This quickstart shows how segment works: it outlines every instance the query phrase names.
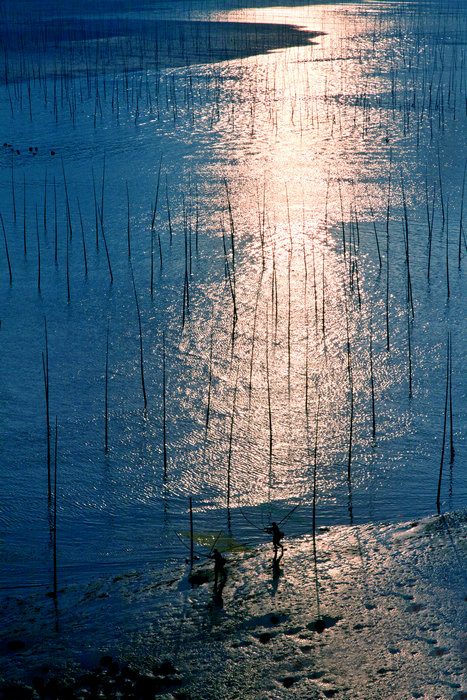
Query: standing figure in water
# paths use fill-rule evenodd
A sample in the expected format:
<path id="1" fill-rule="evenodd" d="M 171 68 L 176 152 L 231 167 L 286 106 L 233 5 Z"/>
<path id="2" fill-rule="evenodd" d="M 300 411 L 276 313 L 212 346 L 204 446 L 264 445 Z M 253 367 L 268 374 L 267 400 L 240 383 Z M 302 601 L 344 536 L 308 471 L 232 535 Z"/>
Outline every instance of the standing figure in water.
<path id="1" fill-rule="evenodd" d="M 279 559 L 283 556 L 283 545 L 281 544 L 281 540 L 284 536 L 284 532 L 281 531 L 276 523 L 272 521 L 271 527 L 266 528 L 267 532 L 272 534 L 273 543 L 274 551 L 274 560 L 278 560 L 278 551 L 280 547 L 281 553 Z"/>

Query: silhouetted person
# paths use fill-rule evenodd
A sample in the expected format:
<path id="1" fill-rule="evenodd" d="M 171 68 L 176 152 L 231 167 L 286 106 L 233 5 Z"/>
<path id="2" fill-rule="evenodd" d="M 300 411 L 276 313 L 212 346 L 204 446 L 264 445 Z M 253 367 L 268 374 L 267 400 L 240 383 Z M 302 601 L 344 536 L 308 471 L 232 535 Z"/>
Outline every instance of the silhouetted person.
<path id="1" fill-rule="evenodd" d="M 210 558 L 214 558 L 214 579 L 215 577 L 214 588 L 216 592 L 218 585 L 218 581 L 220 578 L 220 589 L 221 591 L 226 582 L 227 574 L 225 568 L 226 560 L 216 548 L 215 548 Z"/>
<path id="2" fill-rule="evenodd" d="M 281 549 L 281 558 L 283 554 L 283 546 L 280 541 L 284 537 L 284 533 L 280 530 L 277 524 L 273 522 L 270 527 L 266 528 L 266 532 L 272 533 L 274 552 L 274 559 L 277 559 L 278 550 Z"/>

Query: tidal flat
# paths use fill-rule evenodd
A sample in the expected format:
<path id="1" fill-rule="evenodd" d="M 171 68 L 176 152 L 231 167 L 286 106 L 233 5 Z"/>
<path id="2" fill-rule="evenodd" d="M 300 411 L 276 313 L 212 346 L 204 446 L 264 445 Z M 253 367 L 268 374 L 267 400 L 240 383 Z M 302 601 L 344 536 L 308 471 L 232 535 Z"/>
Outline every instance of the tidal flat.
<path id="1" fill-rule="evenodd" d="M 73 595 L 121 578 L 178 582 L 161 586 L 151 623 L 151 593 L 123 609 L 139 630 L 138 656 L 164 662 L 163 648 L 143 650 L 148 626 L 162 642 L 168 623 L 159 610 L 176 595 L 184 602 L 173 620 L 191 619 L 194 645 L 201 644 L 205 621 L 196 612 L 196 600 L 222 616 L 252 586 L 272 555 L 267 528 L 279 521 L 287 537 L 278 589 L 303 600 L 344 565 L 338 555 L 341 540 L 320 530 L 379 538 L 432 517 L 453 545 L 432 554 L 452 570 L 454 583 L 433 594 L 430 604 L 461 639 L 458 612 L 443 612 L 444 596 L 457 597 L 465 584 L 464 516 L 467 492 L 465 465 L 465 311 L 466 61 L 467 11 L 461 2 L 255 3 L 254 9 L 229 0 L 168 3 L 2 3 L 0 33 L 0 438 L 3 481 L 0 490 L 0 584 L 6 620 L 0 674 L 26 676 L 39 652 L 32 612 L 30 635 L 19 610 L 51 606 L 43 656 L 65 659 L 75 623 L 68 614 Z M 222 608 L 212 600 L 212 561 L 205 561 L 206 579 L 189 588 L 191 546 L 203 560 L 216 546 L 231 560 Z M 445 677 L 454 673 L 456 686 L 413 685 L 414 697 L 452 697 L 467 690 L 460 669 L 466 645 L 448 653 L 438 640 Z M 79 644 L 128 661 L 131 650 L 104 626 L 105 595 L 94 626 L 89 622 Z M 358 690 L 361 680 L 303 691 L 303 697 L 412 697 L 382 682 L 392 674 L 380 672 L 375 692 Z M 240 686 L 231 696 L 274 697 L 299 686 Z M 182 678 L 189 670 L 183 634 L 167 654 Z M 223 697 L 218 688 L 200 674 L 189 697 Z M 320 548 L 333 541 L 337 551 L 313 574 Z M 403 609 L 396 609 L 402 636 L 413 641 L 421 629 L 402 622 Z M 356 560 L 364 577 L 364 559 L 376 548 L 366 542 Z M 337 596 L 325 615 L 344 620 Z M 118 604 L 107 608 L 113 627 L 120 629 Z M 244 659 L 251 679 L 261 654 Z M 8 642 L 25 638 L 25 648 L 12 653 Z M 385 560 L 390 570 L 399 555 L 392 546 Z M 429 663 L 428 647 L 411 654 Z M 409 567 L 417 581 L 418 549 Z M 336 622 L 319 640 L 346 626 Z M 302 555 L 310 575 L 298 574 Z M 263 606 L 271 593 L 262 585 Z"/>

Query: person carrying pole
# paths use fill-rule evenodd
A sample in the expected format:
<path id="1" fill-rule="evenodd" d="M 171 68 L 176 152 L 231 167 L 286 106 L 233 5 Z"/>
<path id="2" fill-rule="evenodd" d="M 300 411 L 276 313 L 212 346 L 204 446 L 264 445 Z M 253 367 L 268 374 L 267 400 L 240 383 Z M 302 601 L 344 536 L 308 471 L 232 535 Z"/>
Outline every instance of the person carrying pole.
<path id="1" fill-rule="evenodd" d="M 265 529 L 268 533 L 272 534 L 273 545 L 274 549 L 274 560 L 278 559 L 277 558 L 279 548 L 281 552 L 279 559 L 283 554 L 283 546 L 281 540 L 284 536 L 284 532 L 282 532 L 276 523 L 272 522 L 271 526 Z"/>

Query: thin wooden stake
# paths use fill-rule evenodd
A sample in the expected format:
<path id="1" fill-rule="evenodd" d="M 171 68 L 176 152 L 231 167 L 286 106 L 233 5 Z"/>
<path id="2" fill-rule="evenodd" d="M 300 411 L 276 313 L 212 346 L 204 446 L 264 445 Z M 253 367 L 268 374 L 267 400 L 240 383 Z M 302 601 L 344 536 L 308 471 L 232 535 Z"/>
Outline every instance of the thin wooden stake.
<path id="1" fill-rule="evenodd" d="M 56 182 L 55 175 L 53 180 L 54 196 L 54 240 L 55 244 L 54 249 L 54 258 L 55 264 L 57 264 L 58 250 L 58 226 L 57 203 L 57 199 Z"/>
<path id="2" fill-rule="evenodd" d="M 450 287 L 449 264 L 449 199 L 446 206 L 446 245 L 445 249 L 446 271 L 446 280 L 447 298 L 450 299 Z"/>
<path id="3" fill-rule="evenodd" d="M 455 451 L 454 449 L 453 434 L 453 424 L 452 401 L 452 336 L 450 331 L 449 336 L 450 343 L 449 341 L 449 402 L 450 424 L 450 460 L 451 464 L 453 463 Z"/>
<path id="4" fill-rule="evenodd" d="M 132 265 L 130 261 L 130 267 L 134 294 L 137 313 L 139 329 L 140 353 L 140 362 L 141 380 L 144 403 L 144 412 L 147 408 L 147 399 L 145 387 L 144 374 L 143 352 L 142 331 L 141 318 L 138 299 L 136 291 L 135 283 Z"/>
<path id="5" fill-rule="evenodd" d="M 209 425 L 210 413 L 211 396 L 212 382 L 212 373 L 213 351 L 213 327 L 211 331 L 209 362 L 208 392 L 206 413 L 205 430 L 205 438 L 206 438 Z"/>
<path id="6" fill-rule="evenodd" d="M 449 386 L 450 364 L 450 334 L 448 334 L 447 345 L 447 351 L 446 388 L 445 397 L 444 420 L 443 434 L 440 465 L 438 482 L 437 497 L 437 508 L 438 516 L 440 513 L 440 498 L 443 468 L 445 445 L 448 404 Z"/>
<path id="7" fill-rule="evenodd" d="M 467 168 L 467 158 L 464 167 L 463 179 L 461 200 L 460 209 L 459 233 L 458 248 L 458 267 L 460 270 L 461 264 L 461 252 L 462 248 L 463 226 L 463 213 L 464 203 L 465 187 Z"/>
<path id="8" fill-rule="evenodd" d="M 192 498 L 190 495 L 189 499 L 190 521 L 190 565 L 193 569 L 194 557 L 194 540 L 193 519 Z"/>
<path id="9" fill-rule="evenodd" d="M 63 157 L 61 161 L 62 166 L 62 170 L 64 183 L 66 202 L 67 217 L 69 229 L 69 237 L 71 242 L 72 238 L 72 234 L 71 213 L 69 201 L 67 183 L 64 165 Z"/>
<path id="10" fill-rule="evenodd" d="M 130 230 L 130 205 L 129 194 L 128 181 L 126 181 L 127 206 L 127 236 L 128 254 L 128 258 L 131 259 L 131 253 Z"/>
<path id="11" fill-rule="evenodd" d="M 163 401 L 163 454 L 164 476 L 164 481 L 167 477 L 167 448 L 166 425 L 166 358 L 165 335 L 165 329 L 163 332 L 163 346 L 162 363 L 163 385 L 162 389 Z"/>
<path id="12" fill-rule="evenodd" d="M 25 174 L 23 174 L 23 243 L 24 255 L 27 256 L 27 246 L 26 225 L 26 185 Z"/>
<path id="13" fill-rule="evenodd" d="M 16 223 L 16 203 L 15 192 L 14 171 L 14 155 L 12 152 L 11 167 L 11 178 L 12 200 L 14 220 Z"/>
<path id="14" fill-rule="evenodd" d="M 271 487 L 272 471 L 273 443 L 273 428 L 272 419 L 271 396 L 271 392 L 269 370 L 269 338 L 268 327 L 269 323 L 268 318 L 268 311 L 266 307 L 266 353 L 265 360 L 266 370 L 267 392 L 268 415 L 269 431 L 269 488 Z"/>
<path id="15" fill-rule="evenodd" d="M 110 258 L 107 242 L 104 230 L 102 217 L 102 215 L 100 219 L 101 223 L 101 233 L 104 244 L 108 266 L 110 277 L 110 281 L 112 285 L 113 282 L 113 275 Z"/>
<path id="16" fill-rule="evenodd" d="M 374 378 L 373 365 L 372 337 L 372 317 L 370 314 L 370 377 L 371 389 L 372 411 L 372 428 L 373 442 L 376 438 L 376 429 L 375 406 Z"/>
<path id="17" fill-rule="evenodd" d="M 102 182 L 101 193 L 101 201 L 100 216 L 101 228 L 103 228 L 104 212 L 104 196 L 105 182 L 106 160 L 105 152 L 104 151 L 103 162 Z"/>
<path id="18" fill-rule="evenodd" d="M 50 502 L 51 496 L 51 460 L 50 437 L 50 424 L 49 401 L 49 367 L 47 322 L 45 316 L 44 318 L 45 346 L 45 354 L 42 352 L 42 361 L 46 404 L 46 419 L 47 441 L 47 464 L 48 486 L 48 497 Z"/>
<path id="19" fill-rule="evenodd" d="M 105 452 L 108 453 L 108 378 L 109 340 L 109 321 L 107 325 L 106 346 L 106 351 L 105 374 Z"/>
<path id="20" fill-rule="evenodd" d="M 236 406 L 236 402 L 238 383 L 239 368 L 237 368 L 236 382 L 235 383 L 231 421 L 229 439 L 228 461 L 227 468 L 227 510 L 229 518 L 230 516 L 230 502 L 231 480 L 231 458 L 232 454 L 233 434 L 234 422 Z"/>
<path id="21" fill-rule="evenodd" d="M 170 204 L 169 203 L 168 188 L 167 173 L 166 176 L 166 200 L 167 212 L 168 222 L 169 232 L 170 242 L 170 246 L 172 246 L 173 233 L 172 229 L 171 218 Z"/>
<path id="22" fill-rule="evenodd" d="M 390 164 L 390 168 L 388 186 L 388 194 L 386 216 L 386 328 L 387 350 L 389 353 L 390 347 L 389 318 L 389 269 L 390 271 L 389 262 L 390 257 L 389 232 L 390 201 L 391 187 L 391 163 Z M 392 150 L 391 152 L 391 161 L 392 163 Z"/>
<path id="23" fill-rule="evenodd" d="M 86 248 L 86 247 L 83 222 L 81 210 L 80 203 L 79 199 L 77 199 L 78 208 L 82 238 L 83 252 L 85 271 L 85 275 L 87 278 L 88 272 Z"/>
<path id="24" fill-rule="evenodd" d="M 314 455 L 313 460 L 313 493 L 312 516 L 312 529 L 314 552 L 316 555 L 316 489 L 317 467 L 318 434 L 319 421 L 320 401 L 320 395 L 318 391 L 318 397 L 315 427 Z"/>
<path id="25" fill-rule="evenodd" d="M 68 225 L 67 223 L 66 242 L 66 267 L 67 289 L 67 298 L 69 303 L 70 301 L 71 296 L 70 293 L 70 285 L 69 264 L 69 246 L 68 229 Z"/>
<path id="26" fill-rule="evenodd" d="M 5 248 L 7 261 L 9 272 L 10 286 L 12 283 L 12 272 L 9 255 L 8 246 L 3 218 L 3 217 L 0 211 L 0 219 L 2 227 L 4 239 Z"/>
<path id="27" fill-rule="evenodd" d="M 97 196 L 94 169 L 92 168 L 93 191 L 94 201 L 95 218 L 96 236 L 96 249 L 99 250 L 99 222 L 98 209 Z"/>
<path id="28" fill-rule="evenodd" d="M 44 203 L 43 222 L 44 232 L 47 233 L 47 170 L 45 171 L 44 186 Z"/>
<path id="29" fill-rule="evenodd" d="M 58 591 L 57 588 L 57 456 L 58 434 L 58 421 L 56 415 L 55 428 L 55 440 L 54 463 L 54 492 L 53 515 L 53 595 L 56 600 Z"/>
<path id="30" fill-rule="evenodd" d="M 37 250 L 38 270 L 37 280 L 38 284 L 38 293 L 41 294 L 41 265 L 40 244 L 39 231 L 38 220 L 38 216 L 37 203 L 35 207 L 36 229 Z"/>
<path id="31" fill-rule="evenodd" d="M 408 369 L 409 391 L 409 398 L 412 398 L 412 366 L 411 343 L 411 327 L 409 313 L 409 307 L 407 304 L 407 327 L 408 349 Z"/>
<path id="32" fill-rule="evenodd" d="M 344 283 L 344 291 L 345 309 L 346 325 L 347 347 L 347 363 L 350 397 L 350 418 L 349 437 L 348 460 L 347 469 L 349 484 L 350 486 L 352 453 L 353 435 L 354 400 L 352 369 L 351 356 L 348 313 L 347 298 L 345 287 L 345 281 Z"/>

